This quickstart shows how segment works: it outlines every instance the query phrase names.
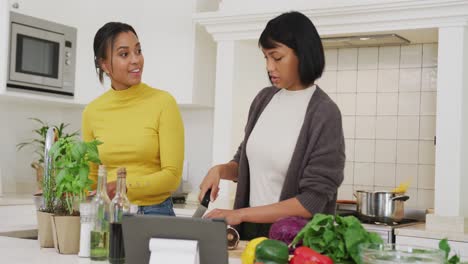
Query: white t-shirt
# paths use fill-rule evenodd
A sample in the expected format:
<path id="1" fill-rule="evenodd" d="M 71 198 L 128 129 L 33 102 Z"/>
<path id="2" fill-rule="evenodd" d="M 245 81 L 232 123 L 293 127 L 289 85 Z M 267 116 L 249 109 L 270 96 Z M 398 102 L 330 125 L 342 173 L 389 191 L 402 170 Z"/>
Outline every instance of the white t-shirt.
<path id="1" fill-rule="evenodd" d="M 296 91 L 291 91 L 283 89 L 276 93 L 266 107 L 260 116 L 248 139 L 246 146 L 246 152 L 249 163 L 250 177 L 250 207 L 261 206 L 278 202 L 287 172 L 305 116 L 308 104 L 316 88 L 314 85 L 305 89 Z"/>

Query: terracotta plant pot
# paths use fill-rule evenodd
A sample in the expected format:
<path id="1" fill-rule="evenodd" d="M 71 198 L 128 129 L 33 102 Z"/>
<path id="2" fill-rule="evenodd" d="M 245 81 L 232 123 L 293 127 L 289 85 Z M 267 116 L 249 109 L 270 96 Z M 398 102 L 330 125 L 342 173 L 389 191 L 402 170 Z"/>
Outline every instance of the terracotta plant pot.
<path id="1" fill-rule="evenodd" d="M 38 238 L 40 245 L 41 248 L 53 248 L 54 246 L 52 227 L 51 220 L 53 214 L 40 211 L 37 211 L 38 233 Z"/>
<path id="2" fill-rule="evenodd" d="M 80 216 L 59 216 L 55 215 L 51 217 L 52 221 L 53 238 L 54 246 L 58 253 L 63 254 L 78 254 L 79 250 L 80 238 Z"/>

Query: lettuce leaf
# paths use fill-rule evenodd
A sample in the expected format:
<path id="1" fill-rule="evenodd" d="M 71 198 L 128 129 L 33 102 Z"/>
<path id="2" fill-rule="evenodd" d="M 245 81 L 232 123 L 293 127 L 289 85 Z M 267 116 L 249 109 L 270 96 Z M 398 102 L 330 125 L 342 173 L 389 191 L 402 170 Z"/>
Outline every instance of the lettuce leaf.
<path id="1" fill-rule="evenodd" d="M 336 262 L 346 262 L 351 261 L 357 263 L 361 263 L 359 252 L 359 245 L 363 243 L 371 243 L 382 244 L 383 242 L 381 238 L 378 234 L 366 231 L 358 219 L 353 216 L 349 216 L 345 217 L 321 214 L 315 214 L 313 218 L 297 235 L 291 244 L 293 246 L 302 241 L 303 245 L 311 248 L 320 253 L 328 256 Z"/>

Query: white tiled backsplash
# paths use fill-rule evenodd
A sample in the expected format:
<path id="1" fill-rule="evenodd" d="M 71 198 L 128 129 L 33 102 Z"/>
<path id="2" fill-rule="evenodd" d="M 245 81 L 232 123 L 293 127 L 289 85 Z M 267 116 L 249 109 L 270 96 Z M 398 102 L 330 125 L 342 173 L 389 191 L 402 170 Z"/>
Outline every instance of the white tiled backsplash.
<path id="1" fill-rule="evenodd" d="M 434 203 L 434 165 L 435 151 L 434 140 L 436 125 L 437 44 L 428 43 L 411 45 L 382 47 L 330 49 L 326 49 L 326 69 L 318 83 L 339 106 L 343 116 L 343 124 L 346 143 L 346 152 L 345 179 L 339 190 L 338 199 L 353 199 L 353 192 L 358 189 L 373 190 L 389 190 L 410 179 L 411 183 L 408 193 L 410 197 L 405 206 L 415 208 L 432 208 Z"/>

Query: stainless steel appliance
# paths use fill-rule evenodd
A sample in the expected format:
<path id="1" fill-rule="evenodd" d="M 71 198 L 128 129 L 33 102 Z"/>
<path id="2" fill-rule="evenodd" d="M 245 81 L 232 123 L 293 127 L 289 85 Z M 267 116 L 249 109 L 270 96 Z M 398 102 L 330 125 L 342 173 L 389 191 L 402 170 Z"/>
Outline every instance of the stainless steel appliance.
<path id="1" fill-rule="evenodd" d="M 13 12 L 10 12 L 10 26 L 9 69 L 7 83 L 7 89 L 17 91 L 27 91 L 35 93 L 43 93 L 66 96 L 74 96 L 76 49 L 77 30 L 75 28 L 45 20 Z"/>
<path id="2" fill-rule="evenodd" d="M 402 220 L 404 216 L 404 202 L 410 198 L 403 193 L 399 193 L 387 191 L 367 191 L 359 190 L 356 191 L 357 205 L 357 211 L 360 216 L 370 218 L 375 221 L 390 222 L 395 221 L 397 222 Z"/>
<path id="3" fill-rule="evenodd" d="M 390 221 L 386 219 L 387 221 L 382 222 L 376 221 L 376 219 L 371 217 L 367 217 L 363 216 L 357 212 L 357 206 L 356 202 L 343 201 L 347 203 L 337 203 L 337 207 L 336 214 L 343 216 L 353 215 L 359 219 L 366 230 L 372 232 L 379 234 L 385 243 L 395 243 L 395 229 L 398 228 L 416 224 L 420 223 L 425 221 L 425 214 L 424 210 L 416 209 L 406 209 L 403 213 L 405 217 L 397 221 Z"/>
<path id="4" fill-rule="evenodd" d="M 401 222 L 397 223 L 397 222 L 389 224 L 387 223 L 376 222 L 370 223 L 365 223 L 367 222 L 362 223 L 363 226 L 367 231 L 372 232 L 379 234 L 385 243 L 395 243 L 395 229 L 398 228 L 413 225 L 418 223 L 418 220 L 412 219 L 403 219 Z"/>

